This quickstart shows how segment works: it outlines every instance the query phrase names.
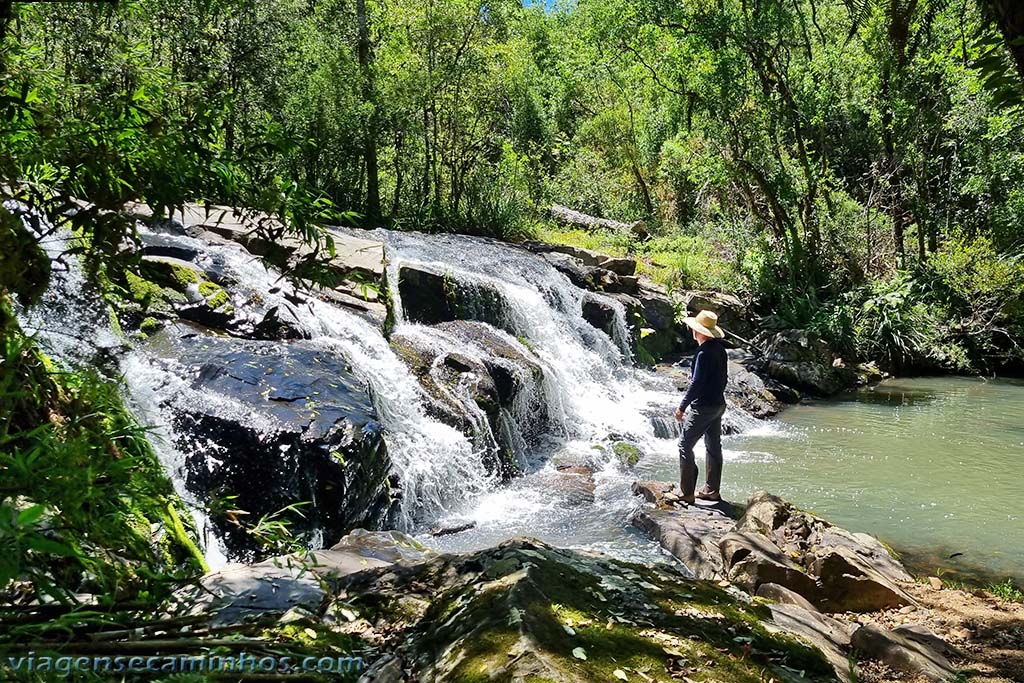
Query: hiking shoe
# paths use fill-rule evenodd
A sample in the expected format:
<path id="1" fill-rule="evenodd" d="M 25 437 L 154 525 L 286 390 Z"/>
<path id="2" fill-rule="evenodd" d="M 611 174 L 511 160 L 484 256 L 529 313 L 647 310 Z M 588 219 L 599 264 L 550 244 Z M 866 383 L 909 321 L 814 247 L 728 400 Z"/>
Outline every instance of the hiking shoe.
<path id="1" fill-rule="evenodd" d="M 718 491 L 711 490 L 706 486 L 694 495 L 695 497 L 700 499 L 709 501 L 720 502 L 722 499 Z"/>

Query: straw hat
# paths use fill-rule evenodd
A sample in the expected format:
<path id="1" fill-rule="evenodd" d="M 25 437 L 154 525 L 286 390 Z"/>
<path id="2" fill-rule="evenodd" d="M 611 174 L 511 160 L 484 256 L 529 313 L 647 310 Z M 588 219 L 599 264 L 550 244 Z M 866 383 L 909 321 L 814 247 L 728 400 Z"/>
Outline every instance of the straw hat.
<path id="1" fill-rule="evenodd" d="M 718 318 L 717 314 L 711 311 L 702 310 L 693 317 L 684 317 L 683 322 L 690 328 L 707 336 L 715 338 L 721 338 L 725 336 L 725 332 L 722 328 L 718 326 Z"/>

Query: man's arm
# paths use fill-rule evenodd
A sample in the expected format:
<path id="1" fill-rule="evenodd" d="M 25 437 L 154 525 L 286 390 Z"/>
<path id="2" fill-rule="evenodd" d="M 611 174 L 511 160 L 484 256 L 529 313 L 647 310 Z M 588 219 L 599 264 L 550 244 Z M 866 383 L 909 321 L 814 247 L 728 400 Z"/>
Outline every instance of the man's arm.
<path id="1" fill-rule="evenodd" d="M 702 355 L 699 350 L 694 357 L 694 362 L 691 376 L 691 380 L 678 409 L 677 413 L 683 413 L 695 399 L 702 385 L 705 381 L 704 374 L 701 369 L 702 369 L 701 359 Z"/>

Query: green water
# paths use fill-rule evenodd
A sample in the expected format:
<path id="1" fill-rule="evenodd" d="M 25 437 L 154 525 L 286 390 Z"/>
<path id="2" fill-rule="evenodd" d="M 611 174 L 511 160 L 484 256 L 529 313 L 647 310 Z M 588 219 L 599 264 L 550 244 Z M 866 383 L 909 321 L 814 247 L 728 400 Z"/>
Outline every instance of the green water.
<path id="1" fill-rule="evenodd" d="M 778 417 L 776 428 L 728 439 L 723 494 L 738 501 L 762 487 L 851 529 L 870 532 L 902 550 L 917 571 L 980 569 L 992 576 L 1024 576 L 1024 382 L 959 378 L 921 378 L 888 381 L 844 399 L 790 407 Z"/>

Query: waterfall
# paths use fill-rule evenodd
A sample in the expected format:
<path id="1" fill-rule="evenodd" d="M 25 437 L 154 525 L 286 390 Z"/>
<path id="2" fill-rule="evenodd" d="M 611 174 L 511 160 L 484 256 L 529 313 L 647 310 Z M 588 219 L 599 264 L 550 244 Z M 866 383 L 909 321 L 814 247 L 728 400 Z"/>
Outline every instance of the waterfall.
<path id="1" fill-rule="evenodd" d="M 233 283 L 230 289 L 248 305 L 267 310 L 276 306 L 293 314 L 314 345 L 344 358 L 357 376 L 368 383 L 388 447 L 388 453 L 403 490 L 399 524 L 410 529 L 418 517 L 429 517 L 447 508 L 454 490 L 468 496 L 489 488 L 492 479 L 471 441 L 457 430 L 427 415 L 422 388 L 376 327 L 357 314 L 307 296 L 299 305 L 292 302 L 302 294 L 292 291 L 279 273 L 234 243 L 213 245 L 185 236 L 164 232 L 160 238 L 217 260 L 224 273 Z M 181 385 L 176 364 L 156 361 L 146 349 L 138 349 L 132 354 L 134 366 L 149 365 L 151 371 L 125 373 L 132 394 L 149 395 L 150 412 L 161 416 L 163 424 L 171 424 L 176 402 L 203 399 Z M 177 457 L 167 464 L 180 475 L 181 459 Z M 165 387 L 154 391 L 153 386 Z"/>
<path id="2" fill-rule="evenodd" d="M 485 414 L 472 392 L 470 371 L 454 383 L 434 382 L 448 401 L 463 407 L 473 433 L 465 434 L 433 413 L 434 399 L 379 327 L 350 309 L 319 300 L 313 293 L 295 289 L 276 271 L 234 242 L 210 242 L 184 234 L 178 225 L 139 229 L 144 239 L 170 253 L 191 255 L 192 263 L 226 286 L 236 307 L 256 318 L 277 307 L 306 338 L 301 344 L 340 360 L 367 386 L 402 493 L 397 525 L 416 532 L 439 520 L 468 517 L 478 522 L 492 541 L 520 532 L 537 533 L 564 543 L 614 549 L 625 532 L 621 525 L 635 502 L 628 487 L 635 475 L 619 465 L 610 446 L 623 440 L 658 458 L 673 458 L 672 424 L 666 418 L 678 397 L 670 380 L 633 366 L 624 306 L 612 297 L 579 289 L 543 258 L 514 246 L 487 239 L 386 231 L 352 231 L 353 236 L 383 241 L 387 256 L 386 272 L 393 313 L 392 339 L 402 337 L 435 351 L 429 372 L 443 372 L 442 359 L 456 356 L 477 367 L 499 368 L 516 389 L 495 413 Z M 249 407 L 227 395 L 194 388 L 195 366 L 168 334 L 133 344 L 119 335 L 109 311 L 74 258 L 62 258 L 68 267 L 56 270 L 43 304 L 22 316 L 22 321 L 61 362 L 96 362 L 96 356 L 114 357 L 113 372 L 124 376 L 128 404 L 151 433 L 154 447 L 180 494 L 193 508 L 201 531 L 210 529 L 201 506 L 185 487 L 186 461 L 193 452 L 216 458 L 224 446 L 183 430 L 178 417 L 195 407 L 273 432 L 273 424 L 262 424 Z M 419 323 L 414 303 L 403 301 L 401 279 L 409 269 L 430 273 L 457 292 L 461 305 L 458 325 Z M 593 470 L 593 503 L 581 505 L 557 493 L 562 484 L 557 463 L 586 462 Z M 499 449 L 509 452 L 526 476 L 502 486 L 487 457 Z M 587 322 L 582 311 L 589 301 L 612 313 L 607 334 Z M 206 532 L 206 549 L 212 566 L 227 560 L 215 537 Z M 71 246 L 67 234 L 46 246 L 56 260 Z M 287 353 L 289 342 L 264 342 L 267 354 Z M 495 352 L 494 343 L 510 351 L 508 357 Z"/>
<path id="3" fill-rule="evenodd" d="M 455 235 L 436 235 L 376 230 L 367 235 L 388 245 L 388 273 L 397 331 L 416 327 L 405 308 L 398 284 L 403 268 L 413 268 L 441 275 L 471 291 L 497 292 L 500 298 L 500 315 L 493 314 L 494 302 L 488 300 L 490 321 L 527 345 L 540 360 L 544 370 L 543 399 L 548 411 L 549 430 L 568 439 L 599 440 L 618 434 L 641 440 L 655 438 L 654 430 L 642 411 L 653 405 L 661 407 L 666 403 L 666 386 L 652 388 L 652 377 L 633 368 L 628 352 L 629 333 L 622 304 L 612 298 L 579 289 L 541 257 L 520 248 L 493 240 Z M 594 328 L 583 318 L 582 309 L 586 299 L 596 299 L 615 312 L 612 337 Z"/>
<path id="4" fill-rule="evenodd" d="M 116 353 L 124 344 L 100 292 L 89 282 L 80 259 L 71 251 L 81 244 L 68 228 L 55 228 L 46 217 L 17 202 L 9 200 L 3 203 L 5 207 L 21 219 L 24 226 L 35 236 L 51 261 L 51 277 L 39 303 L 26 310 L 18 311 L 19 324 L 25 333 L 34 337 L 44 351 L 54 358 L 70 365 L 91 365 L 107 373 L 116 366 Z"/>

